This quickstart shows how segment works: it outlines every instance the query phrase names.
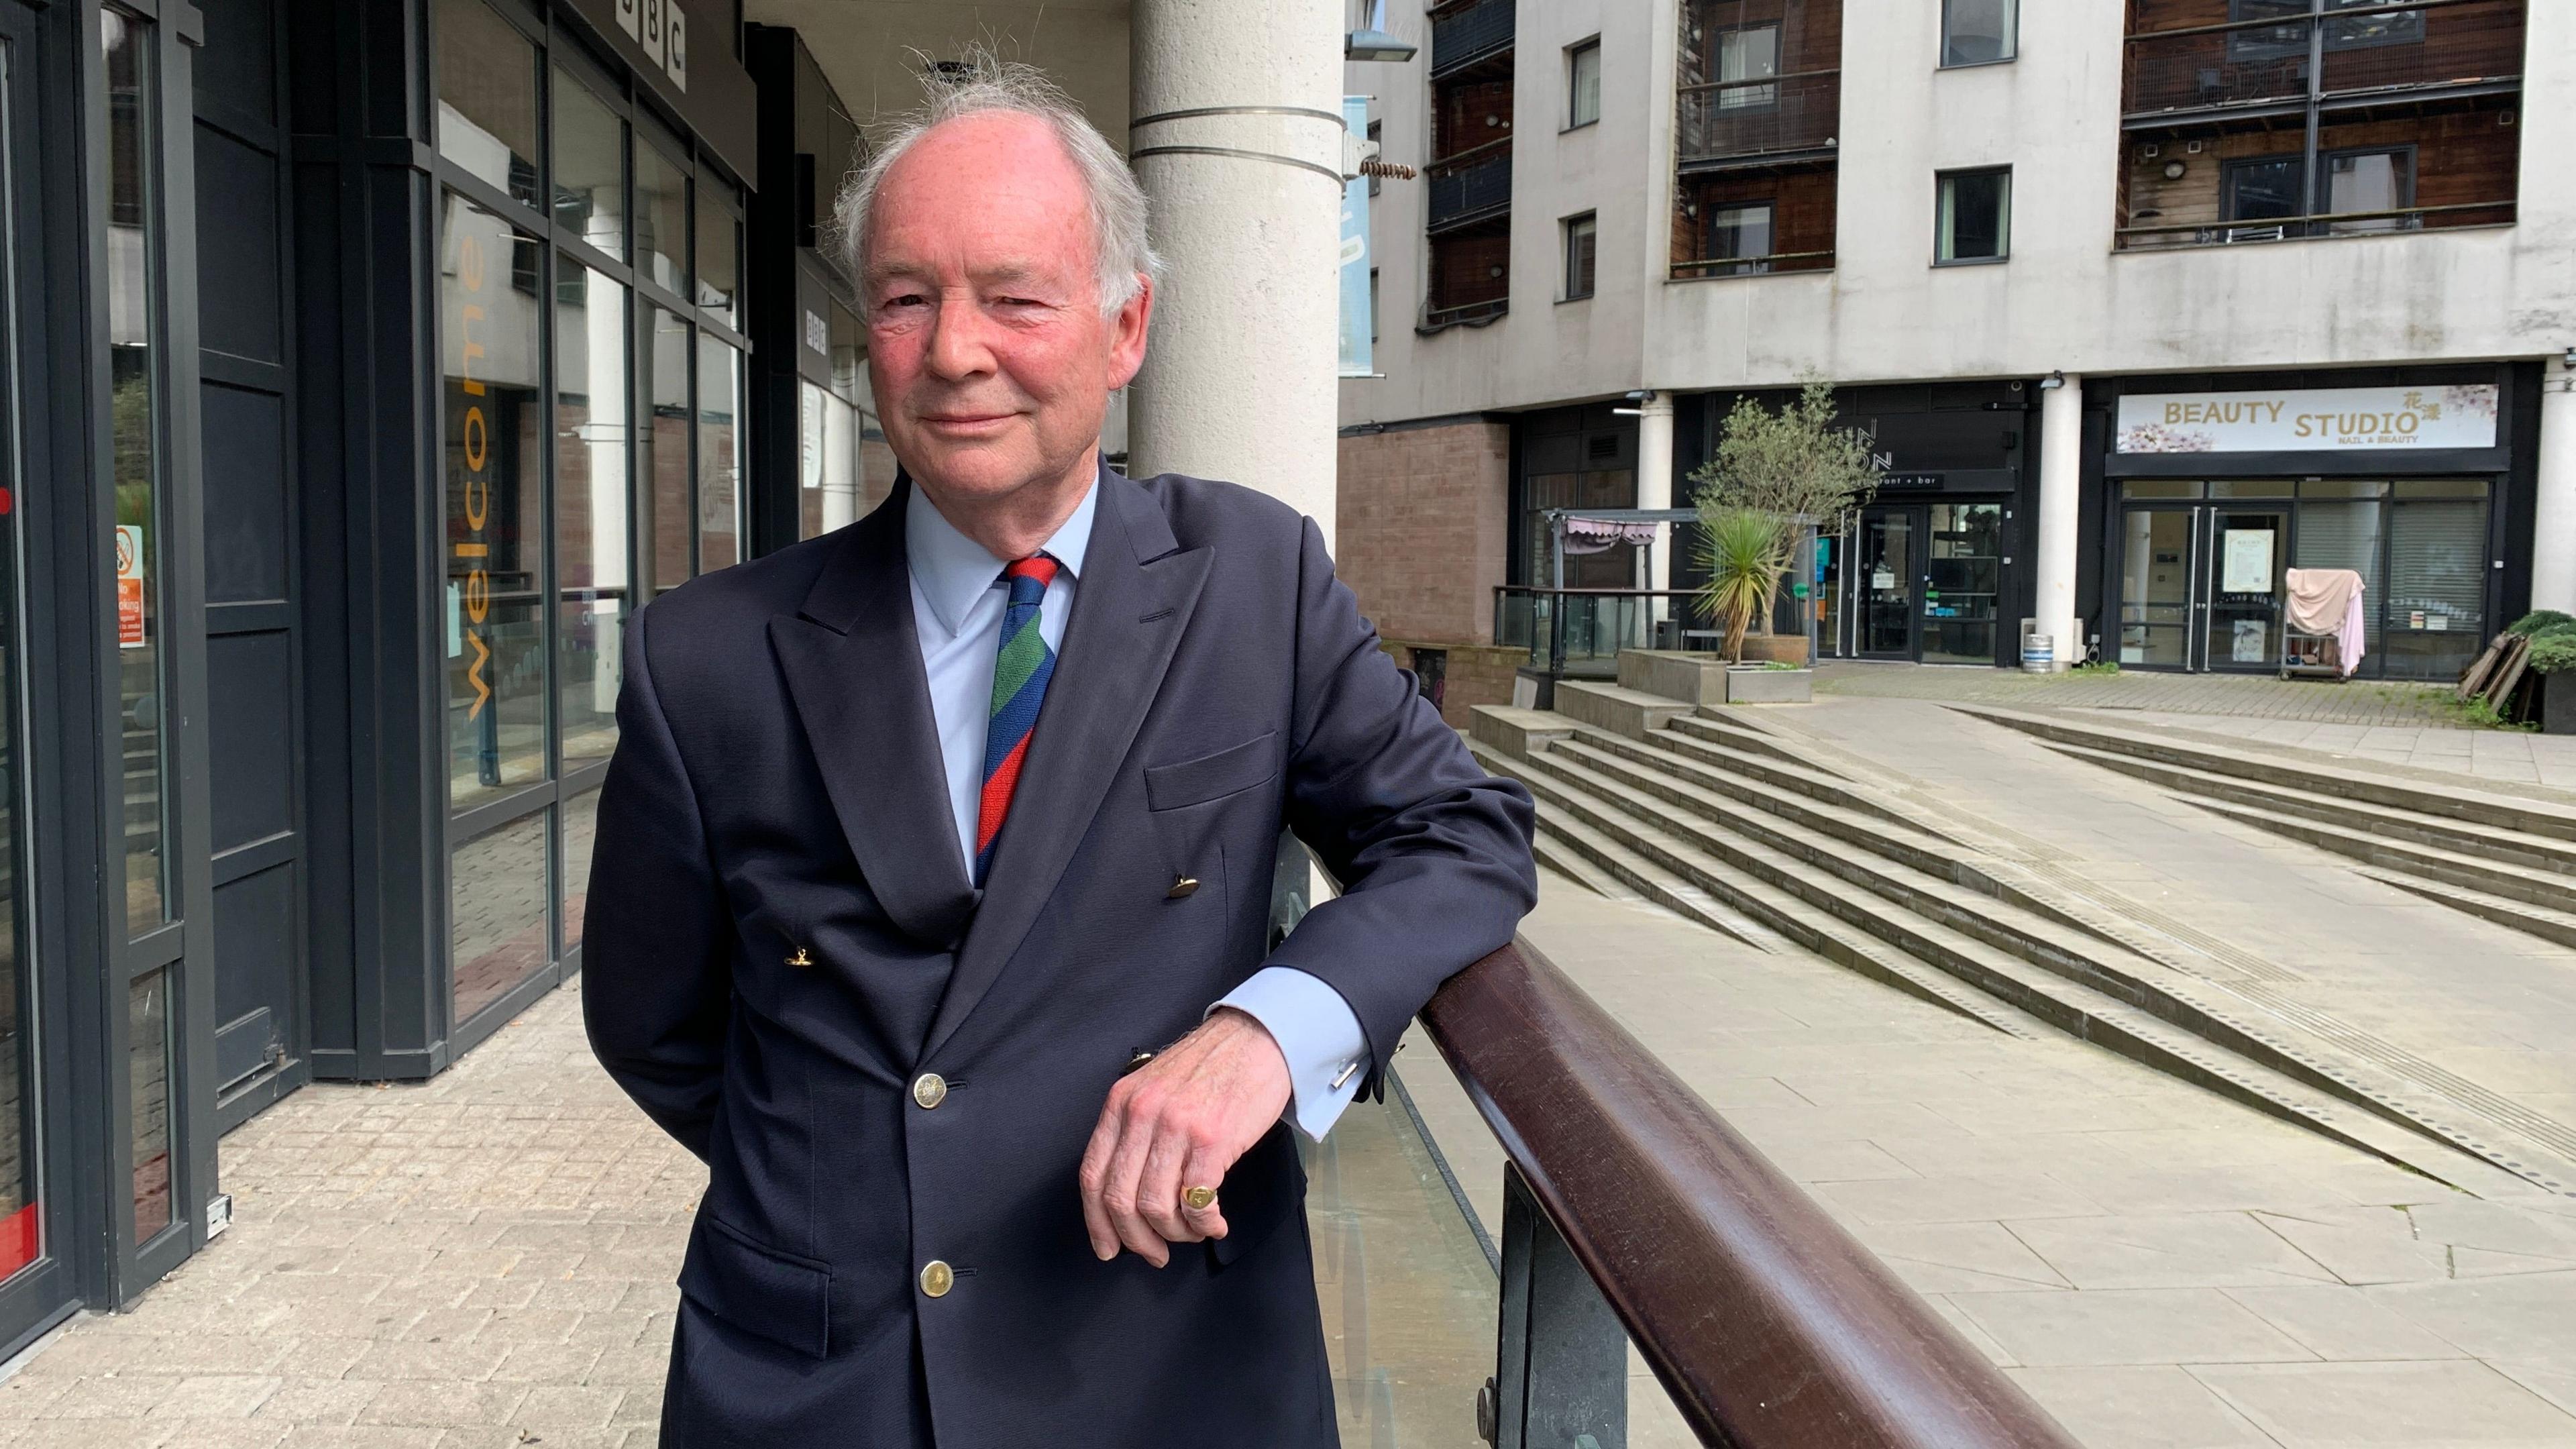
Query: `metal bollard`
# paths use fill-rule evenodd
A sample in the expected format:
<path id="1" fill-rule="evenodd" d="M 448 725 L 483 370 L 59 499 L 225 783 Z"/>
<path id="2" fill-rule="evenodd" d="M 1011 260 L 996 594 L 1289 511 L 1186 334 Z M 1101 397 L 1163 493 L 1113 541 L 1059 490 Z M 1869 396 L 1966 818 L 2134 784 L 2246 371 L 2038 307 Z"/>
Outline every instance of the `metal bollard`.
<path id="1" fill-rule="evenodd" d="M 1478 1392 L 1477 1433 L 1498 1449 L 1627 1449 L 1627 1339 L 1622 1327 L 1597 1288 L 1534 1199 L 1517 1169 L 1506 1165 L 1497 1375 Z"/>

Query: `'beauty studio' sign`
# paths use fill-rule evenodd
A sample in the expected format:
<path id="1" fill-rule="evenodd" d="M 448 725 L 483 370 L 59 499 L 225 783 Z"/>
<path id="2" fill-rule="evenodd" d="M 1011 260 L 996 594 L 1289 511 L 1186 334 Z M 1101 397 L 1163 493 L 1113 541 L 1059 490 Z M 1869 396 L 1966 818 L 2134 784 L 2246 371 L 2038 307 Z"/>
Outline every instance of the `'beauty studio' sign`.
<path id="1" fill-rule="evenodd" d="M 2495 447 L 2499 388 L 2491 385 L 2132 395 L 2120 398 L 2116 450 L 2122 454 L 2303 452 L 2393 449 L 2478 449 Z"/>

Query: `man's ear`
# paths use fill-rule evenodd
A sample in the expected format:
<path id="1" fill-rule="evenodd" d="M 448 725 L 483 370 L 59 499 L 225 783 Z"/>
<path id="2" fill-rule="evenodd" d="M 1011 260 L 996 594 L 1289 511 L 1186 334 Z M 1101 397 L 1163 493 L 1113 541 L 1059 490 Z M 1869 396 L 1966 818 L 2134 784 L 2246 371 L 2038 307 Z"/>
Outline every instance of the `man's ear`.
<path id="1" fill-rule="evenodd" d="M 1140 369 L 1145 355 L 1155 287 L 1151 279 L 1139 273 L 1137 293 L 1123 304 L 1112 320 L 1108 383 L 1113 391 L 1126 387 Z"/>

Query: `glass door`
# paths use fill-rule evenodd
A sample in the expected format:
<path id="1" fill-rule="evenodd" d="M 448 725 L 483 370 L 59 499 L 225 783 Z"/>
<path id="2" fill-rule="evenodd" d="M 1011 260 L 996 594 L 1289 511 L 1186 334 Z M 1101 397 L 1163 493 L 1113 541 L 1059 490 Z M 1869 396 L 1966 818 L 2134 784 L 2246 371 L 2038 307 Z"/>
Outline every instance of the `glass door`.
<path id="1" fill-rule="evenodd" d="M 1920 510 L 1912 507 L 1866 509 L 1860 521 L 1854 585 L 1855 613 L 1855 652 L 1862 657 L 1913 659 L 1915 654 L 1918 583 L 1923 577 L 1918 550 Z"/>
<path id="2" fill-rule="evenodd" d="M 1933 503 L 1927 509 L 1925 582 L 1922 594 L 1921 658 L 1925 663 L 1997 664 L 1996 627 L 2002 568 L 2002 505 L 1998 503 Z"/>
<path id="3" fill-rule="evenodd" d="M 2192 667 L 2193 581 L 2200 509 L 2189 507 L 2130 507 L 2124 513 L 2118 662 L 2124 666 L 2179 669 Z"/>
<path id="4" fill-rule="evenodd" d="M 2210 544 L 2202 577 L 2204 588 L 2202 608 L 2206 622 L 2203 667 L 2215 671 L 2254 672 L 2278 669 L 2282 655 L 2289 516 L 2287 509 L 2212 507 L 2207 532 Z"/>

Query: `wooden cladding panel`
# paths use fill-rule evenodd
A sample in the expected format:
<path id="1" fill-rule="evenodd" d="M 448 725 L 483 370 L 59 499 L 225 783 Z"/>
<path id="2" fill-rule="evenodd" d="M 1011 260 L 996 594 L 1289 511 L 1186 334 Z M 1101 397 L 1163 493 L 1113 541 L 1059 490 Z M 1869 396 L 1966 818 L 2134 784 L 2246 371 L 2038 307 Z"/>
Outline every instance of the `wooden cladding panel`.
<path id="1" fill-rule="evenodd" d="M 1435 88 L 1433 161 L 1511 136 L 1514 98 L 1514 82 L 1508 80 L 1442 83 Z"/>
<path id="2" fill-rule="evenodd" d="M 1691 0 L 1685 7 L 1680 83 L 1690 85 L 1717 79 L 1718 37 L 1727 31 L 1776 24 L 1780 29 L 1777 70 L 1781 75 L 1840 68 L 1843 29 L 1842 0 Z"/>
<path id="3" fill-rule="evenodd" d="M 1508 295 L 1510 238 L 1507 228 L 1466 232 L 1431 239 L 1429 307 L 1438 310 L 1504 299 Z"/>
<path id="4" fill-rule="evenodd" d="M 1715 210 L 1764 202 L 1773 205 L 1773 254 L 1831 253 L 1836 245 L 1838 170 L 1828 167 L 1790 172 L 1738 173 L 1683 178 L 1681 202 L 1698 210 L 1675 216 L 1670 260 L 1676 264 L 1707 259 L 1708 218 Z"/>
<path id="5" fill-rule="evenodd" d="M 2415 147 L 2414 205 L 2426 207 L 2467 206 L 2496 203 L 2496 210 L 2430 215 L 2421 219 L 2425 229 L 2509 222 L 2518 192 L 2519 131 L 2514 110 L 2493 106 L 2428 116 L 2325 124 L 2319 131 L 2323 153 L 2396 146 Z M 2126 225 L 2219 225 L 2223 220 L 2223 176 L 2227 161 L 2301 154 L 2305 138 L 2300 130 L 2285 127 L 2202 137 L 2202 152 L 2191 154 L 2185 137 L 2129 143 L 2122 181 Z M 2197 240 L 2189 233 L 2130 238 L 2128 245 L 2188 245 Z M 2184 176 L 2168 180 L 2163 169 L 2175 160 L 2184 164 Z"/>

